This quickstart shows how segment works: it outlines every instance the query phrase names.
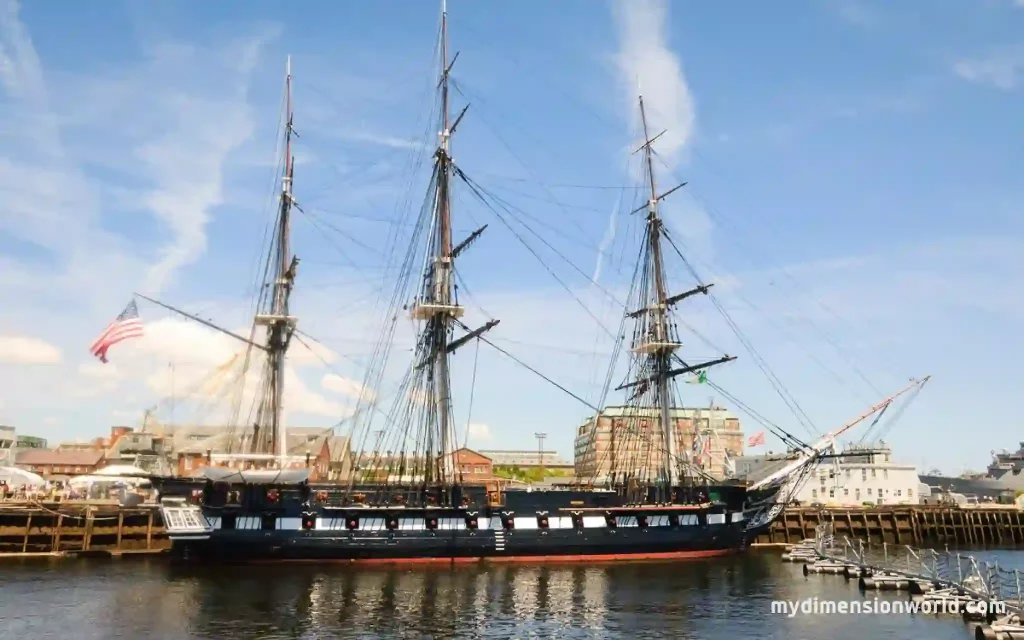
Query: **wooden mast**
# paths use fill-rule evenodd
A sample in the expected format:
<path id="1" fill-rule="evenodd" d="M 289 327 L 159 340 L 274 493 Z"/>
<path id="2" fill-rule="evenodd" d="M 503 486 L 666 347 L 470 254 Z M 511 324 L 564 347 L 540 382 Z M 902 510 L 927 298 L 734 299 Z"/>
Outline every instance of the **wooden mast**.
<path id="1" fill-rule="evenodd" d="M 282 182 L 275 248 L 271 255 L 273 262 L 273 291 L 270 313 L 256 315 L 256 323 L 267 327 L 268 386 L 263 413 L 271 433 L 257 442 L 263 453 L 270 453 L 277 457 L 282 467 L 287 453 L 286 430 L 283 421 L 283 401 L 286 355 L 297 319 L 289 314 L 289 302 L 294 283 L 298 259 L 290 253 L 290 217 L 293 200 L 292 189 L 294 174 L 294 163 L 291 151 L 291 141 L 293 133 L 293 117 L 291 99 L 291 60 L 289 55 L 286 66 L 285 161 Z"/>

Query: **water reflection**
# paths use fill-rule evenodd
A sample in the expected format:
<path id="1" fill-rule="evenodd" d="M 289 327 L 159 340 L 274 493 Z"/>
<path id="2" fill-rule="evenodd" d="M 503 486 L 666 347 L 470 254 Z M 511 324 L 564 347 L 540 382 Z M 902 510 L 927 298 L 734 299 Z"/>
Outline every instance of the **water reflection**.
<path id="1" fill-rule="evenodd" d="M 7 637 L 144 638 L 432 638 L 653 638 L 826 638 L 830 640 L 913 637 L 964 638 L 963 623 L 950 619 L 875 616 L 870 618 L 771 615 L 771 600 L 860 599 L 856 586 L 834 576 L 803 576 L 799 566 L 781 563 L 776 555 L 755 553 L 733 558 L 693 562 L 588 566 L 481 566 L 450 568 L 371 568 L 342 565 L 248 566 L 215 568 L 175 567 L 159 561 L 85 562 L 0 565 L 0 621 Z M 1021 558 L 1020 553 L 1000 558 L 1003 566 Z"/>

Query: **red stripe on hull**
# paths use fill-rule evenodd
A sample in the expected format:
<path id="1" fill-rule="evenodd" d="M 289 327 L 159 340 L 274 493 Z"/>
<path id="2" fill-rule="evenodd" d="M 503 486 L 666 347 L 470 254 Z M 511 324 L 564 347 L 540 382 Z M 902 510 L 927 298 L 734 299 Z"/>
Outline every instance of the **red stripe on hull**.
<path id="1" fill-rule="evenodd" d="M 506 563 L 568 563 L 591 562 L 598 563 L 682 559 L 693 559 L 717 557 L 737 553 L 737 549 L 643 553 L 613 554 L 498 556 L 468 557 L 373 558 L 369 559 L 274 559 L 252 560 L 253 563 L 325 563 L 366 564 L 441 564 Z"/>

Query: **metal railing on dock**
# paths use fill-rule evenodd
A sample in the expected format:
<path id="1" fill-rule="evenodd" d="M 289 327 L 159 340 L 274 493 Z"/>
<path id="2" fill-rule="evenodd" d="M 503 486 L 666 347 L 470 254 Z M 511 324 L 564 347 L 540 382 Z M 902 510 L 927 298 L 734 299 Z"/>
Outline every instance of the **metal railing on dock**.
<path id="1" fill-rule="evenodd" d="M 115 555 L 164 552 L 170 546 L 156 505 L 141 505 L 137 507 L 123 507 L 107 503 L 83 503 L 5 502 L 0 507 L 0 557 L 56 556 L 86 554 Z"/>
<path id="2" fill-rule="evenodd" d="M 1023 575 L 1019 569 L 1008 570 L 995 562 L 979 561 L 971 555 L 883 542 L 879 544 L 835 536 L 833 527 L 828 523 L 816 525 L 815 536 L 790 547 L 782 558 L 786 560 L 804 563 L 804 574 L 824 573 L 843 574 L 848 578 L 857 578 L 860 590 L 885 590 L 908 591 L 923 613 L 958 613 L 966 620 L 986 623 L 976 627 L 975 636 L 978 640 L 1001 640 L 1024 639 L 1024 626 L 1020 623 L 1024 613 Z"/>

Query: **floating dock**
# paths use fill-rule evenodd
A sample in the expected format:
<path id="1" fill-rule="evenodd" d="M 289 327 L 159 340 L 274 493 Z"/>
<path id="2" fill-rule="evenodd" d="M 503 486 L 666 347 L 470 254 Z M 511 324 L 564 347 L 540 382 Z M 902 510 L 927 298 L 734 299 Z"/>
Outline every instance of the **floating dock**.
<path id="1" fill-rule="evenodd" d="M 112 556 L 163 553 L 171 547 L 156 504 L 135 507 L 121 507 L 117 504 L 89 502 L 41 502 L 26 503 L 0 502 L 0 558 L 59 557 L 82 555 Z"/>
<path id="2" fill-rule="evenodd" d="M 803 575 L 822 574 L 842 574 L 848 580 L 856 578 L 860 592 L 888 590 L 909 593 L 909 603 L 916 605 L 915 613 L 953 614 L 974 625 L 973 634 L 976 640 L 1024 640 L 1024 592 L 1021 571 L 1001 569 L 997 563 L 980 562 L 971 556 L 884 542 L 878 545 L 836 537 L 830 523 L 817 525 L 814 538 L 805 539 L 789 547 L 783 555 L 784 560 L 803 563 Z"/>
<path id="3" fill-rule="evenodd" d="M 1024 546 L 1024 514 L 1013 505 L 994 505 L 959 507 L 916 505 L 907 506 L 787 508 L 766 532 L 761 534 L 755 542 L 761 544 L 793 544 L 812 537 L 818 525 L 829 524 L 837 536 L 877 543 L 906 544 L 920 546 Z"/>

